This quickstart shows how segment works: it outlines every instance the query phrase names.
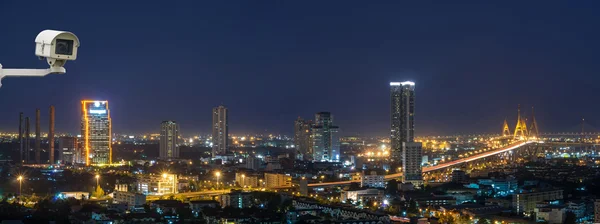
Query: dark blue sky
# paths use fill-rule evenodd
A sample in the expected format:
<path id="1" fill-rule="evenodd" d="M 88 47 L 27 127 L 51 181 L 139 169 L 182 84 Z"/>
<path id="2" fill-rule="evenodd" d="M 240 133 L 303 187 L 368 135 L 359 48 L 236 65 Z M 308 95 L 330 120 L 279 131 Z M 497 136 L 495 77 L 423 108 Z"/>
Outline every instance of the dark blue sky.
<path id="1" fill-rule="evenodd" d="M 459 4 L 392 1 L 302 1 L 140 1 L 43 1 L 1 0 L 0 5 L 0 61 L 5 68 L 24 67 L 46 68 L 46 62 L 37 60 L 34 54 L 34 37 L 43 29 L 69 30 L 78 35 L 82 43 L 77 61 L 66 63 L 67 74 L 35 78 L 5 78 L 0 93 L 0 130 L 17 130 L 18 111 L 33 116 L 36 107 L 41 107 L 46 128 L 48 105 L 56 105 L 57 132 L 78 132 L 80 99 L 104 99 L 110 101 L 114 132 L 158 132 L 160 121 L 170 119 L 179 121 L 183 134 L 210 132 L 211 108 L 222 103 L 230 108 L 230 133 L 261 132 L 292 133 L 293 121 L 298 115 L 309 118 L 317 111 L 331 111 L 344 134 L 387 135 L 389 128 L 389 81 L 413 80 L 417 83 L 416 128 L 418 134 L 439 134 L 500 132 L 504 117 L 514 128 L 517 104 L 536 107 L 536 117 L 543 131 L 573 130 L 583 116 L 592 124 L 600 122 L 598 99 L 600 78 L 600 18 L 598 1 L 472 1 Z"/>

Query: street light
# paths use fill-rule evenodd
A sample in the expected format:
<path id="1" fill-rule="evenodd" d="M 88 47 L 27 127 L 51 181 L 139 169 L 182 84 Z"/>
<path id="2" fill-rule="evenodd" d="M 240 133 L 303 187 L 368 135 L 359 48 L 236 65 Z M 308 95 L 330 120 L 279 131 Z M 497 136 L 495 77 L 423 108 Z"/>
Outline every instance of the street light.
<path id="1" fill-rule="evenodd" d="M 97 182 L 97 186 L 99 186 L 99 181 L 100 175 L 96 174 L 98 175 L 95 175 L 95 178 Z"/>
<path id="2" fill-rule="evenodd" d="M 17 178 L 19 182 L 19 197 L 21 194 L 22 184 L 23 176 L 18 176 L 18 178 Z"/>
<path id="3" fill-rule="evenodd" d="M 219 179 L 221 174 L 218 170 L 215 174 L 215 175 L 217 179 L 217 190 L 219 187 Z"/>

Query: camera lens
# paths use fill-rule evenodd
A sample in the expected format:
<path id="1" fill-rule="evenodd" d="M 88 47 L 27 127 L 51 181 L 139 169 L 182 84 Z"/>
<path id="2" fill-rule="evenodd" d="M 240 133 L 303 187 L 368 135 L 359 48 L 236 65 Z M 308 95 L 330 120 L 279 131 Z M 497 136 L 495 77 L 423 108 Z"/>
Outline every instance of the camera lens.
<path id="1" fill-rule="evenodd" d="M 57 39 L 56 41 L 55 54 L 66 55 L 72 55 L 73 47 L 73 40 Z"/>

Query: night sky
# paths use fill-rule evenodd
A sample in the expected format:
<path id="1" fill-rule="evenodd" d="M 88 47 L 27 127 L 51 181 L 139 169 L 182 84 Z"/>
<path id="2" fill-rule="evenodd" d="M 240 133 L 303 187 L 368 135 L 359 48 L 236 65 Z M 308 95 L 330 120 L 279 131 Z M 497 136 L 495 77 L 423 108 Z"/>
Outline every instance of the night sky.
<path id="1" fill-rule="evenodd" d="M 136 1 L 47 1 L 0 0 L 0 62 L 6 68 L 47 68 L 47 62 L 38 60 L 34 54 L 34 38 L 43 29 L 71 30 L 81 39 L 78 60 L 66 63 L 67 74 L 35 78 L 5 78 L 0 93 L 0 131 L 16 131 L 19 111 L 33 117 L 36 107 L 42 108 L 44 131 L 47 127 L 48 106 L 56 105 L 57 132 L 79 132 L 80 99 L 98 99 L 110 101 L 114 133 L 158 133 L 161 120 L 177 120 L 184 135 L 210 132 L 211 108 L 223 103 L 230 109 L 230 133 L 293 133 L 293 120 L 299 116 L 312 119 L 317 111 L 331 111 L 344 135 L 387 135 L 389 131 L 389 81 L 416 81 L 416 131 L 418 135 L 500 132 L 503 120 L 508 117 L 512 129 L 515 123 L 517 104 L 522 104 L 528 114 L 533 105 L 541 131 L 576 131 L 582 117 L 595 126 L 600 123 L 599 103 L 600 77 L 600 1 L 473 1 L 460 4 L 394 1 L 317 1 Z"/>

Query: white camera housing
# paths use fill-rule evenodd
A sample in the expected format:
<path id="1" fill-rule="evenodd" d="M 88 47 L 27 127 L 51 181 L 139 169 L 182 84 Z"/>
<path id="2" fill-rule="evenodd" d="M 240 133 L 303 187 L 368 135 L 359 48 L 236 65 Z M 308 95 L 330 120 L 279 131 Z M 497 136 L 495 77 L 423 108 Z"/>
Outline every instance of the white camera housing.
<path id="1" fill-rule="evenodd" d="M 79 40 L 77 36 L 70 32 L 65 31 L 49 30 L 45 30 L 40 32 L 35 39 L 36 45 L 35 54 L 41 58 L 46 58 L 48 63 L 52 69 L 54 68 L 58 69 L 63 67 L 67 60 L 76 60 L 77 56 L 77 50 L 80 45 Z"/>

